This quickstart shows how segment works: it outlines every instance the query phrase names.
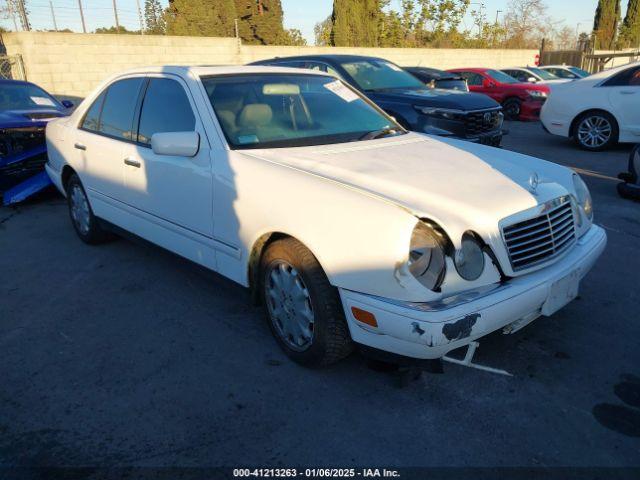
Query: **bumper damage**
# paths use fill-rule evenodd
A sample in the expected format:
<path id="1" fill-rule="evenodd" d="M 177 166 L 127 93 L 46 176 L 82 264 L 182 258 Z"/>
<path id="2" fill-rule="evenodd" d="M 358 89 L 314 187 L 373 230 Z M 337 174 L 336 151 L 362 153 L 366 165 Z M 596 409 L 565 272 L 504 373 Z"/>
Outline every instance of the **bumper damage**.
<path id="1" fill-rule="evenodd" d="M 606 246 L 606 235 L 603 229 L 594 225 L 563 258 L 548 268 L 498 284 L 467 292 L 435 302 L 427 303 L 412 303 L 400 302 L 341 289 L 340 293 L 352 338 L 357 343 L 398 355 L 419 359 L 434 359 L 443 357 L 450 351 L 470 344 L 479 338 L 501 329 L 506 333 L 514 333 L 542 315 L 549 316 L 575 298 L 579 282 L 592 267 Z M 359 322 L 354 316 L 353 308 L 373 313 L 377 322 L 377 327 Z"/>
<path id="2" fill-rule="evenodd" d="M 46 146 L 44 135 L 44 125 L 31 127 L 0 129 L 0 204 L 8 205 L 22 201 L 52 184 L 44 171 L 44 166 L 47 160 Z"/>

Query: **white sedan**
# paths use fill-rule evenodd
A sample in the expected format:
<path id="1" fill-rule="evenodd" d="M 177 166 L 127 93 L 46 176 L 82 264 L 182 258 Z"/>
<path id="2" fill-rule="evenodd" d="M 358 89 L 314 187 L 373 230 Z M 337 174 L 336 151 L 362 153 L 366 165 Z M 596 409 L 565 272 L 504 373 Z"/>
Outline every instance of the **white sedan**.
<path id="1" fill-rule="evenodd" d="M 554 86 L 549 97 L 541 111 L 541 120 L 544 127 L 549 133 L 573 139 L 582 148 L 593 151 L 604 150 L 619 142 L 624 143 L 640 143 L 640 61 L 595 74 L 576 81 Z"/>
<path id="2" fill-rule="evenodd" d="M 68 200 L 71 222 L 82 241 L 96 243 L 106 239 L 105 225 L 114 224 L 219 273 L 248 288 L 263 305 L 274 336 L 291 359 L 306 365 L 325 365 L 343 358 L 358 344 L 408 359 L 436 359 L 500 328 L 512 333 L 541 315 L 551 315 L 577 296 L 579 284 L 607 244 L 604 230 L 593 224 L 590 194 L 578 175 L 565 167 L 502 150 L 408 132 L 358 92 L 328 74 L 274 67 L 160 67 L 134 70 L 112 77 L 87 98 L 70 117 L 49 123 L 46 133 L 49 155 L 47 173 Z"/>

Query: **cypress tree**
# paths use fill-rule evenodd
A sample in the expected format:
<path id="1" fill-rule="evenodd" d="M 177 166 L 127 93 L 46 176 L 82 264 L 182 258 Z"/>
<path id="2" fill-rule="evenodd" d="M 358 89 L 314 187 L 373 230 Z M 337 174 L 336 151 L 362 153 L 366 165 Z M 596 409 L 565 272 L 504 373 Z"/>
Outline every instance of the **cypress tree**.
<path id="1" fill-rule="evenodd" d="M 235 8 L 239 22 L 239 30 L 242 41 L 247 44 L 254 44 L 271 45 L 288 43 L 289 37 L 283 26 L 283 12 L 281 0 L 235 0 Z"/>
<path id="2" fill-rule="evenodd" d="M 623 24 L 622 32 L 623 32 L 624 39 L 628 46 L 633 47 L 640 48 L 640 0 L 629 0 L 626 15 Z"/>
<path id="3" fill-rule="evenodd" d="M 374 47 L 379 45 L 380 37 L 380 29 L 382 13 L 380 8 L 381 0 L 334 0 L 332 17 L 331 44 L 335 46 L 351 46 Z"/>
<path id="4" fill-rule="evenodd" d="M 170 0 L 166 18 L 166 29 L 168 34 L 173 35 L 202 36 L 216 36 L 231 37 L 235 36 L 235 30 L 234 21 L 236 17 L 236 13 L 234 0 Z"/>
<path id="5" fill-rule="evenodd" d="M 594 26 L 593 28 L 596 39 L 596 47 L 600 49 L 613 49 L 615 45 L 618 27 L 621 15 L 621 11 L 620 0 L 599 0 L 594 21 Z"/>

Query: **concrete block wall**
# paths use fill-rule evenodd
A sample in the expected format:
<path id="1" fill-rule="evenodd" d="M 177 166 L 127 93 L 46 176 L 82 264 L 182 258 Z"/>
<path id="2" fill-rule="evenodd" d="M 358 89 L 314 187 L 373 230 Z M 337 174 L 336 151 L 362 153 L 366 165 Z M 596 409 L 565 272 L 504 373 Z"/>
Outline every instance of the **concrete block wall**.
<path id="1" fill-rule="evenodd" d="M 7 54 L 21 54 L 24 62 L 27 79 L 40 85 L 52 93 L 61 97 L 85 97 L 108 75 L 136 66 L 170 64 L 218 65 L 241 64 L 278 56 L 331 53 L 357 54 L 383 57 L 404 66 L 421 65 L 444 69 L 465 66 L 470 67 L 479 66 L 501 68 L 517 65 L 533 64 L 537 50 L 430 49 L 298 47 L 261 46 L 240 45 L 235 38 L 188 37 L 166 36 L 63 33 L 43 32 L 15 32 L 2 34 L 2 43 Z"/>

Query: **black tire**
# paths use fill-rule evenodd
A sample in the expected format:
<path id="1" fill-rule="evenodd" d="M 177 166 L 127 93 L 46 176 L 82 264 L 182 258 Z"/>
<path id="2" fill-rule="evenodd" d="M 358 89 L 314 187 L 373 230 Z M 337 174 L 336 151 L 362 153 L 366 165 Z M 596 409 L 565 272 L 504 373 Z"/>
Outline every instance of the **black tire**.
<path id="1" fill-rule="evenodd" d="M 97 218 L 94 214 L 83 186 L 78 176 L 74 173 L 69 179 L 66 186 L 67 200 L 71 222 L 77 234 L 84 243 L 91 244 L 98 244 L 110 239 L 111 235 L 102 229 Z M 87 213 L 85 220 L 80 220 L 74 208 L 76 208 L 76 202 L 83 200 L 86 204 Z"/>
<path id="2" fill-rule="evenodd" d="M 285 238 L 274 242 L 268 246 L 261 259 L 260 276 L 260 291 L 267 320 L 273 334 L 283 351 L 295 362 L 308 367 L 318 367 L 333 364 L 349 355 L 353 349 L 352 343 L 338 291 L 329 282 L 317 259 L 303 244 L 292 238 Z M 286 338 L 279 319 L 272 315 L 272 310 L 276 310 L 276 302 L 268 292 L 273 292 L 274 285 L 271 275 L 276 269 L 286 265 L 293 267 L 309 295 L 305 301 L 311 308 L 313 320 L 310 330 L 313 334 L 302 350 L 291 348 L 292 338 Z M 292 314 L 291 304 L 284 315 Z"/>
<path id="3" fill-rule="evenodd" d="M 503 110 L 505 117 L 509 120 L 519 120 L 521 112 L 521 107 L 522 103 L 520 99 L 516 98 L 507 98 L 503 104 Z"/>
<path id="4" fill-rule="evenodd" d="M 610 148 L 618 142 L 619 131 L 617 122 L 612 115 L 604 111 L 590 111 L 582 114 L 574 121 L 572 132 L 574 142 L 581 148 L 588 151 L 602 151 Z M 594 124 L 601 122 L 609 125 L 609 131 L 607 140 L 603 143 L 599 143 L 589 144 L 587 139 L 582 134 L 582 127 L 587 128 L 588 122 Z"/>

